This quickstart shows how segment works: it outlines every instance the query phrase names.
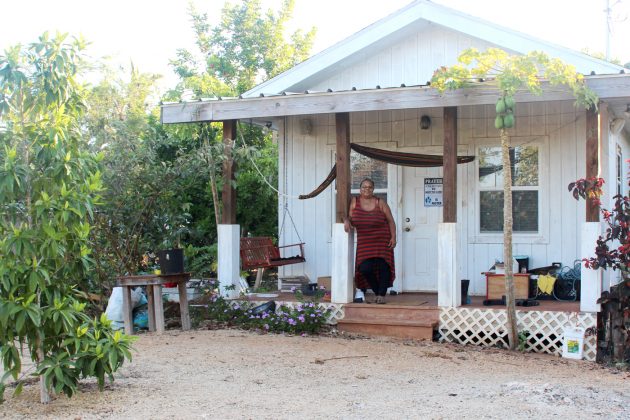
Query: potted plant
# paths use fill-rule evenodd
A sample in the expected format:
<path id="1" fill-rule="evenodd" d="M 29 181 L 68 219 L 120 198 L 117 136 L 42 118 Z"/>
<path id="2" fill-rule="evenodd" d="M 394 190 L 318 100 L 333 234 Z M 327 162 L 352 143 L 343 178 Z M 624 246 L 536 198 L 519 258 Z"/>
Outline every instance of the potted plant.
<path id="1" fill-rule="evenodd" d="M 184 251 L 182 247 L 181 236 L 189 232 L 187 212 L 167 219 L 167 223 L 163 224 L 164 228 L 162 232 L 163 238 L 160 250 L 156 253 L 158 262 L 160 269 L 160 274 L 179 274 L 184 272 Z M 177 283 L 165 283 L 164 287 L 175 287 Z"/>

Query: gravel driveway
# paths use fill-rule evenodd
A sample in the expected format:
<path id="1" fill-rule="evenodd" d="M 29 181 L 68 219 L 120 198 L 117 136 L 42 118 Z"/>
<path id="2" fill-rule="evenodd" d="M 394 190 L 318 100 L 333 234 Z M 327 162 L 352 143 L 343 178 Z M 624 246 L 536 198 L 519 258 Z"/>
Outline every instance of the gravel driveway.
<path id="1" fill-rule="evenodd" d="M 187 332 L 169 331 L 164 335 L 144 334 L 135 345 L 137 351 L 132 362 L 120 371 L 115 382 L 99 393 L 93 380 L 84 382 L 80 393 L 70 400 L 62 395 L 46 406 L 39 404 L 37 384 L 27 385 L 22 395 L 14 399 L 7 389 L 7 402 L 0 406 L 0 418 L 63 418 L 80 419 L 103 418 L 244 418 L 248 419 L 313 418 L 545 418 L 553 417 L 577 419 L 605 418 L 630 419 L 630 374 L 606 369 L 593 363 L 568 360 L 546 355 L 514 353 L 502 350 L 413 341 L 325 336 L 313 337 L 266 335 L 237 330 L 196 330 Z"/>

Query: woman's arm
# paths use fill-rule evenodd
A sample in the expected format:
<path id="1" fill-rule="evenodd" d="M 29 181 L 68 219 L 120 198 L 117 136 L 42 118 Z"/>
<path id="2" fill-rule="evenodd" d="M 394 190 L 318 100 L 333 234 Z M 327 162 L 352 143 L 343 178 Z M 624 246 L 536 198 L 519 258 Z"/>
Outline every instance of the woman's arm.
<path id="1" fill-rule="evenodd" d="M 352 226 L 352 213 L 355 207 L 356 203 L 356 198 L 352 196 L 348 213 L 348 216 L 344 218 L 344 229 L 346 232 L 350 232 L 349 231 Z"/>
<path id="2" fill-rule="evenodd" d="M 383 200 L 379 200 L 381 204 L 381 209 L 385 215 L 390 231 L 390 240 L 388 244 L 389 248 L 394 248 L 397 242 L 396 237 L 396 227 L 395 222 L 391 213 L 391 211 L 387 203 Z"/>

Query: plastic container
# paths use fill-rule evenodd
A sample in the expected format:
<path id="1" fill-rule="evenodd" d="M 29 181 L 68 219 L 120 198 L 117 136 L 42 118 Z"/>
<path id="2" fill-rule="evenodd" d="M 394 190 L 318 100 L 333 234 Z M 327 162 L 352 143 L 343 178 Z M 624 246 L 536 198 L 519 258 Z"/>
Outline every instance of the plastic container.
<path id="1" fill-rule="evenodd" d="M 518 272 L 521 273 L 526 273 L 529 269 L 529 257 L 525 255 L 517 255 L 513 257 L 516 261 L 518 265 Z"/>
<path id="2" fill-rule="evenodd" d="M 468 295 L 469 286 L 470 284 L 470 280 L 468 279 L 462 279 L 461 282 L 461 305 L 469 304 L 471 303 L 470 298 Z"/>
<path id="3" fill-rule="evenodd" d="M 162 274 L 179 274 L 184 272 L 184 262 L 183 249 L 170 249 L 168 250 L 157 251 L 157 255 L 159 259 L 159 263 L 160 269 Z"/>
<path id="4" fill-rule="evenodd" d="M 565 328 L 564 332 L 563 347 L 562 357 L 567 358 L 581 360 L 583 357 L 583 350 L 585 330 L 582 328 L 574 327 L 576 328 Z"/>

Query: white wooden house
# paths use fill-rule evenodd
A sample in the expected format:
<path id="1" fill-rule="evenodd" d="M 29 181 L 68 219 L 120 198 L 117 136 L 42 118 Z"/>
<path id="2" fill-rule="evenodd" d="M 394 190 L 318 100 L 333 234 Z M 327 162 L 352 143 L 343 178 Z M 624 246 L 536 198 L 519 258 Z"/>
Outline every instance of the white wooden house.
<path id="1" fill-rule="evenodd" d="M 571 93 L 561 89 L 545 89 L 543 95 L 517 94 L 516 125 L 511 131 L 511 141 L 517 152 L 529 158 L 516 169 L 514 255 L 528 255 L 530 267 L 546 266 L 556 262 L 571 266 L 575 260 L 590 255 L 602 224 L 587 219 L 584 202 L 576 202 L 566 190 L 570 182 L 587 175 L 587 166 L 606 179 L 606 198 L 627 190 L 627 167 L 624 162 L 630 155 L 630 124 L 622 125 L 630 115 L 630 77 L 621 67 L 514 31 L 425 0 L 418 0 L 242 95 L 239 99 L 209 100 L 164 105 L 162 118 L 164 123 L 211 121 L 224 121 L 227 139 L 234 138 L 234 120 L 264 124 L 276 130 L 280 153 L 279 160 L 280 219 L 287 207 L 306 246 L 306 263 L 283 267 L 280 276 L 333 277 L 333 302 L 341 304 L 352 301 L 352 236 L 345 233 L 339 220 L 347 206 L 347 195 L 368 172 L 376 181 L 377 192 L 386 196 L 397 223 L 399 245 L 396 249 L 396 291 L 436 291 L 441 308 L 456 308 L 460 305 L 459 280 L 470 279 L 470 294 L 485 295 L 485 278 L 480 274 L 502 258 L 502 236 L 496 191 L 502 189 L 500 176 L 486 169 L 496 161 L 499 149 L 499 134 L 493 125 L 497 92 L 483 86 L 441 95 L 427 84 L 436 68 L 455 64 L 463 49 L 497 47 L 516 54 L 539 50 L 574 65 L 601 99 L 598 114 L 574 107 Z M 445 168 L 413 168 L 382 164 L 368 164 L 359 155 L 351 154 L 347 170 L 348 141 L 376 148 L 415 153 L 445 155 Z M 220 229 L 220 278 L 230 283 L 238 271 L 238 224 L 228 215 Z M 581 311 L 588 315 L 599 310 L 595 302 L 602 289 L 615 282 L 614 275 L 583 270 Z M 444 202 L 453 207 L 425 206 L 425 183 L 435 178 L 444 178 Z M 327 175 L 337 160 L 337 184 L 309 201 L 293 198 L 313 190 Z M 285 227 L 280 244 L 296 243 L 295 233 Z M 473 163 L 454 165 L 454 154 L 475 156 Z M 346 170 L 354 176 L 350 182 L 339 171 Z M 593 326 L 594 316 L 589 316 L 583 326 Z M 420 125 L 423 116 L 429 116 L 430 124 Z"/>

